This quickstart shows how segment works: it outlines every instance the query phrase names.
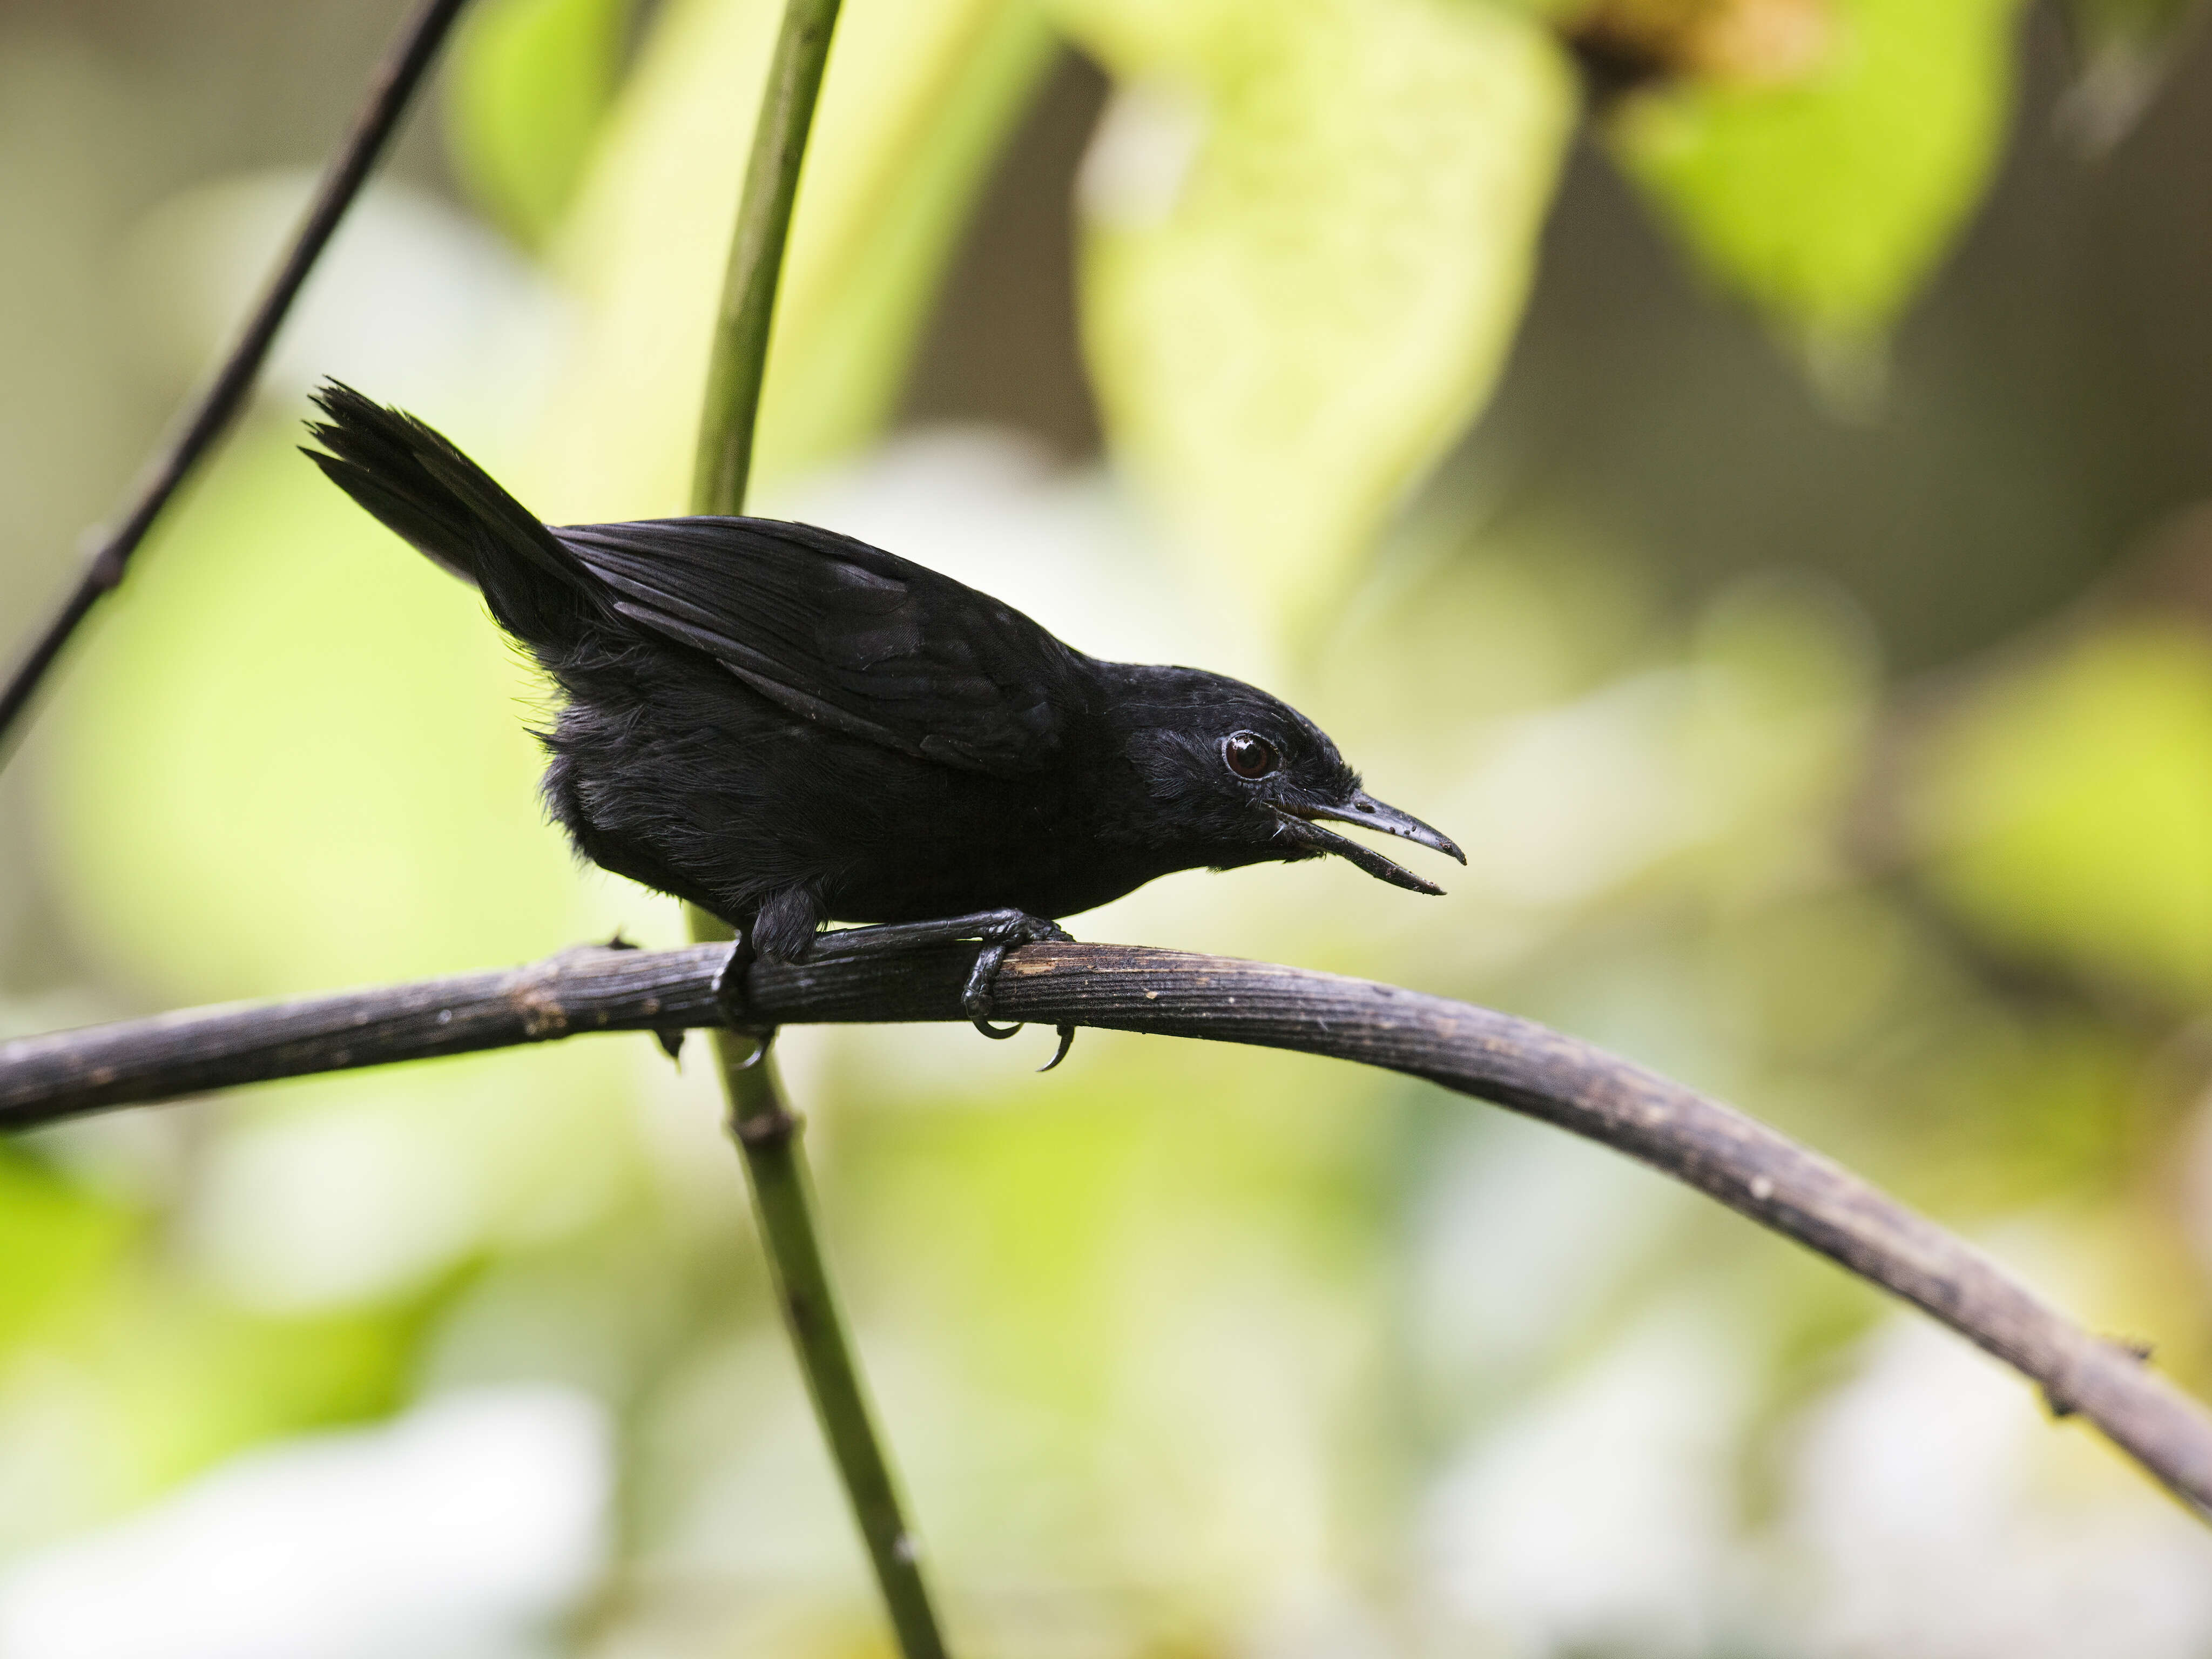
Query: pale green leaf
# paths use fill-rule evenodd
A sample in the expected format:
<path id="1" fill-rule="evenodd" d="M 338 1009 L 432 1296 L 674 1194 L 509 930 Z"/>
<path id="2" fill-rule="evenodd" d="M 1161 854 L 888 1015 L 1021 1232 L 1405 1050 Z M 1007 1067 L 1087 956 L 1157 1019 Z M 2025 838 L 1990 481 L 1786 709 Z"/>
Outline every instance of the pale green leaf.
<path id="1" fill-rule="evenodd" d="M 447 77 L 447 134 L 457 173 L 489 216 L 526 246 L 540 246 L 567 209 L 616 86 L 630 0 L 483 0 L 456 40 Z"/>
<path id="2" fill-rule="evenodd" d="M 9 1268 L 0 1279 L 0 1354 L 9 1354 L 27 1337 L 40 1334 L 49 1322 L 66 1320 L 111 1273 L 133 1234 L 134 1218 L 120 1204 L 78 1188 L 12 1148 L 0 1149 L 0 1255 Z"/>
<path id="3" fill-rule="evenodd" d="M 252 434 L 215 468 L 116 599 L 53 711 L 54 755 L 46 797 L 52 872 L 86 951 L 172 1001 L 267 995 L 522 958 L 573 939 L 585 915 L 570 857 L 533 798 L 542 757 L 525 726 L 538 687 L 483 615 L 481 601 L 359 513 L 295 452 L 293 429 Z"/>
<path id="4" fill-rule="evenodd" d="M 255 1315 L 161 1285 L 159 1299 L 127 1282 L 118 1285 L 108 1313 L 112 1323 L 86 1345 L 92 1377 L 86 1405 L 102 1407 L 118 1433 L 109 1457 L 122 1494 L 142 1498 L 251 1446 L 281 1437 L 373 1419 L 390 1413 L 405 1395 L 423 1318 L 435 1305 L 429 1300 L 301 1317 Z"/>
<path id="5" fill-rule="evenodd" d="M 1403 496 L 1480 408 L 1496 378 L 1520 316 L 1575 100 L 1571 77 L 1546 32 L 1524 16 L 1460 0 L 1065 0 L 1059 15 L 1115 72 L 1119 88 L 1085 168 L 1081 313 L 1090 368 L 1112 443 L 1194 548 L 1299 612 L 1324 598 Z"/>
<path id="6" fill-rule="evenodd" d="M 547 687 L 486 616 L 482 600 L 362 514 L 295 451 L 300 429 L 289 420 L 241 432 L 103 611 L 40 731 L 41 887 L 70 930 L 74 957 L 158 1006 L 286 994 L 529 960 L 623 927 L 649 937 L 668 902 L 583 870 L 538 799 Z M 505 1237 L 545 1237 L 587 1223 L 619 1194 L 635 1124 L 617 1109 L 629 1066 L 619 1047 L 562 1046 L 313 1079 L 254 1097 L 258 1111 L 325 1116 L 328 1135 L 262 1139 L 248 1161 L 238 1115 L 196 1141 L 195 1188 L 245 1226 L 195 1232 L 189 1253 L 255 1306 L 331 1311 L 416 1292 L 470 1254 Z M 510 471 L 499 444 L 441 410 L 441 420 L 497 474 Z M 174 1397 L 182 1415 L 245 1410 L 247 1395 L 227 1385 L 221 1399 Z"/>
<path id="7" fill-rule="evenodd" d="M 2010 948 L 2196 1001 L 2212 994 L 2212 652 L 2194 631 L 2149 624 L 2106 635 L 1985 689 L 1940 727 L 1920 757 L 1911 817 L 1936 888 L 1979 929 Z"/>
<path id="8" fill-rule="evenodd" d="M 839 22 L 805 169 L 769 360 L 755 476 L 763 483 L 864 442 L 892 410 L 943 270 L 1000 143 L 1048 62 L 1052 38 L 1028 0 L 850 0 Z M 778 6 L 765 0 L 671 0 L 628 80 L 605 143 L 561 240 L 558 261 L 582 303 L 577 345 L 555 400 L 542 482 L 548 499 L 572 518 L 613 519 L 680 509 L 686 495 L 711 327 Z"/>
<path id="9" fill-rule="evenodd" d="M 1832 33 L 1815 70 L 1783 87 L 1685 85 L 1632 98 L 1613 125 L 1617 155 L 1698 263 L 1721 285 L 1751 300 L 1796 342 L 1831 360 L 1875 345 L 1936 268 L 1981 196 L 1998 153 L 2013 92 L 2012 33 L 2017 0 L 1836 0 Z"/>

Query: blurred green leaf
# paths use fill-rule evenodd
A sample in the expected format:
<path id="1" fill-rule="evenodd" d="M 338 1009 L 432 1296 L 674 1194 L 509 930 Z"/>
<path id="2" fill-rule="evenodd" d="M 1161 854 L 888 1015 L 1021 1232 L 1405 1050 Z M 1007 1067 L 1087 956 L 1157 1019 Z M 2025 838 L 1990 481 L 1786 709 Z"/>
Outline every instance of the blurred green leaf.
<path id="1" fill-rule="evenodd" d="M 1936 731 L 1917 757 L 1911 811 L 1932 882 L 1961 914 L 2001 944 L 2195 1002 L 2212 995 L 2212 646 L 2185 629 L 2147 624 L 2101 635 L 2027 671 L 1989 685 Z"/>
<path id="2" fill-rule="evenodd" d="M 92 955 L 170 1001 L 268 995 L 522 959 L 574 941 L 587 914 L 571 856 L 534 799 L 542 757 L 526 726 L 540 683 L 516 660 L 471 592 L 412 553 L 336 493 L 295 451 L 293 429 L 246 434 L 208 477 L 108 611 L 54 708 L 46 830 L 51 875 L 78 939 Z"/>
<path id="3" fill-rule="evenodd" d="M 1030 0 L 850 0 L 841 19 L 806 161 L 770 349 L 755 474 L 764 484 L 851 448 L 872 435 L 893 408 L 944 266 L 1005 137 L 1049 61 L 1052 39 Z M 550 517 L 617 519 L 679 509 L 685 498 L 708 341 L 760 87 L 780 7 L 765 0 L 671 0 L 639 56 L 575 211 L 558 240 L 558 261 L 584 303 L 577 348 L 556 399 L 543 477 Z"/>
<path id="4" fill-rule="evenodd" d="M 1687 83 L 1632 97 L 1612 127 L 1615 153 L 1703 268 L 1720 284 L 1752 300 L 1822 368 L 1843 372 L 1870 351 L 1935 268 L 1981 195 L 1998 153 L 2013 87 L 2012 31 L 2016 0 L 1838 0 L 1821 66 L 1795 84 L 1776 87 Z"/>
<path id="5" fill-rule="evenodd" d="M 1388 1081 L 1356 1076 L 1325 1088 L 1299 1059 L 1202 1044 L 1174 1046 L 1109 1039 L 1046 1111 L 1017 1080 L 942 1074 L 927 1111 L 870 1089 L 841 1143 L 826 1202 L 851 1219 L 844 1245 L 873 1282 L 854 1304 L 893 1352 L 926 1341 L 957 1366 L 960 1415 L 933 1455 L 933 1536 L 951 1560 L 969 1537 L 998 1536 L 993 1559 L 1078 1560 L 1105 1581 L 1173 1582 L 1187 1607 L 1233 1600 L 1250 1563 L 1310 1541 L 1338 1496 L 1323 1471 L 1403 1405 L 1368 1388 L 1378 1333 L 1375 1209 L 1389 1139 Z M 1318 1445 L 1306 1425 L 1330 1421 L 1330 1444 Z M 1032 1641 L 992 1644 L 1010 1652 L 1038 1650 Z"/>
<path id="6" fill-rule="evenodd" d="M 542 246 L 569 204 L 617 83 L 630 0 L 483 0 L 456 40 L 447 77 L 447 134 L 457 173 L 486 214 L 526 246 Z"/>
<path id="7" fill-rule="evenodd" d="M 127 1443 L 116 1449 L 128 1457 L 128 1477 L 144 1493 L 186 1477 L 240 1449 L 282 1436 L 373 1418 L 392 1410 L 403 1396 L 425 1319 L 442 1304 L 442 1295 L 375 1308 L 301 1317 L 277 1317 L 242 1310 L 161 1285 L 158 1300 L 141 1300 L 131 1291 L 118 1297 L 96 1374 Z"/>
<path id="8" fill-rule="evenodd" d="M 1575 102 L 1571 76 L 1547 33 L 1533 21 L 1492 6 L 1436 0 L 1060 0 L 1057 15 L 1115 74 L 1119 88 L 1085 167 L 1081 307 L 1090 370 L 1112 441 L 1194 548 L 1261 602 L 1307 614 L 1487 398 L 1517 325 Z"/>
<path id="9" fill-rule="evenodd" d="M 134 1218 L 120 1206 L 93 1196 L 10 1148 L 0 1147 L 0 1260 L 8 1265 L 0 1276 L 0 1350 L 15 1345 L 54 1315 L 65 1314 L 76 1301 L 102 1279 L 134 1231 Z"/>
<path id="10" fill-rule="evenodd" d="M 543 752 L 529 732 L 544 690 L 484 615 L 481 600 L 362 515 L 295 453 L 289 424 L 242 434 L 106 613 L 57 700 L 47 732 L 45 853 L 53 894 L 85 956 L 164 1005 L 287 994 L 519 961 L 667 915 L 669 902 L 584 876 L 536 798 Z M 635 1169 L 630 1120 L 608 1104 L 626 1097 L 629 1055 L 613 1045 L 504 1054 L 305 1081 L 256 1097 L 297 1134 L 242 1116 L 203 1143 L 196 1169 L 240 1224 L 228 1232 L 270 1261 L 256 1306 L 385 1298 L 483 1249 L 564 1235 L 616 1204 Z M 503 458 L 462 424 L 456 435 L 500 472 Z"/>
<path id="11" fill-rule="evenodd" d="M 89 1434 L 100 1454 L 75 1493 L 88 1516 L 137 1502 L 242 1449 L 283 1435 L 379 1415 L 396 1405 L 414 1372 L 420 1343 L 430 1320 L 447 1305 L 464 1275 L 452 1272 L 409 1296 L 336 1311 L 289 1316 L 240 1308 L 140 1248 L 137 1218 L 114 1204 L 86 1196 L 19 1158 L 0 1158 L 0 1241 L 11 1267 L 0 1281 L 0 1344 L 35 1360 L 9 1368 L 10 1407 L 54 1432 Z M 67 1401 L 61 1418 L 40 1417 L 38 1397 L 58 1387 Z M 11 1515 L 8 1530 L 16 1538 L 38 1535 L 33 1518 Z"/>

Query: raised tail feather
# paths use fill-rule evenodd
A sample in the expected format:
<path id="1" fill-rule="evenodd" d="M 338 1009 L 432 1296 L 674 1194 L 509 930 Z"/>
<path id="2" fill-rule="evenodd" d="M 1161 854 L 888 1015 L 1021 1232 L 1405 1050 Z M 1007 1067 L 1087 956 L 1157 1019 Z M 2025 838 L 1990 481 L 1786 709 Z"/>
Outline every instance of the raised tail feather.
<path id="1" fill-rule="evenodd" d="M 329 452 L 302 450 L 363 508 L 441 567 L 478 586 L 501 626 L 528 645 L 553 645 L 572 636 L 584 615 L 599 609 L 592 580 L 551 531 L 441 434 L 412 416 L 380 405 L 340 382 L 330 380 L 313 397 L 328 420 L 309 425 L 310 434 Z"/>

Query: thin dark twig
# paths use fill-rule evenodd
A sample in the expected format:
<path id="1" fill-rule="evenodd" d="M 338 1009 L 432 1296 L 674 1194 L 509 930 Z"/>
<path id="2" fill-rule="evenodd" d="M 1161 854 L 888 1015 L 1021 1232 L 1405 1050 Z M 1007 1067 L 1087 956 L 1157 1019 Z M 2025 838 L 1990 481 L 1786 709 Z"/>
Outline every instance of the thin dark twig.
<path id="1" fill-rule="evenodd" d="M 329 164 L 308 212 L 246 325 L 174 436 L 143 471 L 134 501 L 120 522 L 99 538 L 74 587 L 18 664 L 0 696 L 0 757 L 52 665 L 97 603 L 120 584 L 131 559 L 179 489 L 228 428 L 247 397 L 298 293 L 362 188 L 467 0 L 425 0 L 377 65 L 351 130 Z"/>
<path id="2" fill-rule="evenodd" d="M 1239 1042 L 1334 1057 L 1410 1074 L 1537 1118 L 1636 1158 L 1922 1309 L 2039 1384 L 2053 1409 L 2085 1417 L 2202 1516 L 2212 1517 L 2212 1413 L 2161 1378 L 2132 1347 L 2091 1335 L 1964 1243 L 1846 1170 L 1738 1111 L 1582 1042 L 1520 1018 L 1395 987 L 1266 963 L 1122 945 L 1047 944 L 1009 955 L 994 997 L 1004 1018 Z M 269 1079 L 549 1040 L 585 1032 L 713 1025 L 720 1020 L 714 988 L 729 947 L 700 945 L 665 953 L 582 948 L 526 968 L 264 1005 L 204 1009 L 0 1045 L 0 1127 L 27 1128 L 88 1112 Z M 801 966 L 754 965 L 744 981 L 750 1011 L 776 1024 L 963 1020 L 960 994 L 975 947 L 948 945 L 898 959 L 824 957 Z"/>

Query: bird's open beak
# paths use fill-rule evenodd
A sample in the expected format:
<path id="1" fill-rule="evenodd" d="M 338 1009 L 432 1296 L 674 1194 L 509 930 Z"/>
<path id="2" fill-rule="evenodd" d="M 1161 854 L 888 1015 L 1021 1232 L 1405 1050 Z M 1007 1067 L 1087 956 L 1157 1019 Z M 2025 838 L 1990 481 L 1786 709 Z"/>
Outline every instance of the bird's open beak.
<path id="1" fill-rule="evenodd" d="M 1323 828 L 1312 820 L 1325 818 L 1378 830 L 1444 854 L 1465 864 L 1465 855 L 1448 836 L 1417 819 L 1360 791 L 1342 805 L 1300 801 L 1274 807 L 1289 839 L 1315 850 L 1341 856 L 1370 875 L 1407 890 L 1434 896 L 1444 890 L 1363 845 Z"/>

